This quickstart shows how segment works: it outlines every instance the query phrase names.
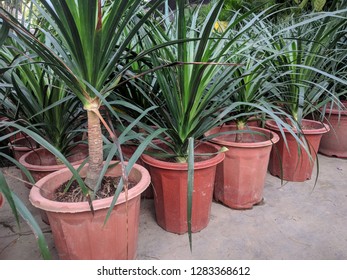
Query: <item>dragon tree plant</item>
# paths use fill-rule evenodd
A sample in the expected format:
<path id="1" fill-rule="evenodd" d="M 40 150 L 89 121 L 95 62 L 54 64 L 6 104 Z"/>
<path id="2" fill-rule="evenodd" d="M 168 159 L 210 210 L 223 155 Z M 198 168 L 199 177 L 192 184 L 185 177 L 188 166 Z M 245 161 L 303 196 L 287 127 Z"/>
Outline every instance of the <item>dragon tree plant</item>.
<path id="1" fill-rule="evenodd" d="M 154 98 L 148 97 L 149 104 L 156 105 L 157 109 L 147 116 L 149 121 L 157 127 L 161 127 L 166 129 L 162 139 L 170 148 L 172 155 L 177 162 L 187 162 L 188 156 L 188 144 L 193 138 L 193 141 L 200 139 L 206 131 L 220 124 L 224 116 L 234 109 L 235 105 L 225 109 L 225 102 L 232 93 L 227 92 L 228 85 L 232 79 L 232 73 L 237 65 L 227 55 L 239 37 L 244 32 L 252 25 L 252 21 L 242 28 L 232 37 L 233 30 L 243 18 L 239 13 L 235 14 L 228 27 L 220 35 L 214 28 L 216 22 L 221 11 L 224 1 L 218 1 L 212 6 L 211 10 L 201 23 L 199 19 L 199 6 L 187 16 L 185 8 L 185 1 L 176 1 L 177 11 L 173 13 L 173 20 L 167 24 L 160 24 L 151 29 L 147 43 L 151 46 L 179 40 L 181 43 L 169 45 L 156 51 L 150 58 L 151 62 L 156 70 L 155 74 L 157 85 L 159 85 L 159 92 Z"/>
<path id="2" fill-rule="evenodd" d="M 101 115 L 99 109 L 106 97 L 110 95 L 128 69 L 142 55 L 134 56 L 132 50 L 127 47 L 141 28 L 162 1 L 153 1 L 150 6 L 146 6 L 141 0 L 104 1 L 100 0 L 58 0 L 54 1 L 44 0 L 39 1 L 33 0 L 28 4 L 33 4 L 37 13 L 49 24 L 50 28 L 39 27 L 47 39 L 44 43 L 37 39 L 31 31 L 3 9 L 0 10 L 0 17 L 2 21 L 1 37 L 10 32 L 11 36 L 22 42 L 36 54 L 46 66 L 50 67 L 54 72 L 80 100 L 87 114 L 88 124 L 89 165 L 85 184 L 94 190 L 100 182 L 99 178 L 103 165 L 103 143 L 101 123 L 105 126 L 110 134 L 114 136 L 113 131 Z M 49 149 L 57 156 L 62 155 L 44 142 L 39 143 Z M 83 182 L 78 180 L 86 196 L 88 191 Z M 73 169 L 67 161 L 62 159 L 67 166 Z M 128 25 L 133 22 L 136 17 L 135 24 Z M 141 12 L 141 17 L 136 16 Z M 72 171 L 77 177 L 77 172 Z M 31 63 L 30 59 L 25 63 Z"/>
<path id="3" fill-rule="evenodd" d="M 315 13 L 301 16 L 292 20 L 291 24 L 286 23 L 275 27 L 275 34 L 268 32 L 263 42 L 265 52 L 270 56 L 274 56 L 269 69 L 273 74 L 272 85 L 270 92 L 277 98 L 279 102 L 300 126 L 303 118 L 328 103 L 339 104 L 338 93 L 331 90 L 331 85 L 335 83 L 346 85 L 346 79 L 338 76 L 329 70 L 331 63 L 334 63 L 336 52 L 345 52 L 345 48 L 336 49 L 336 45 L 346 34 L 346 15 L 347 9 L 342 9 L 333 12 Z"/>
<path id="4" fill-rule="evenodd" d="M 151 62 L 156 69 L 155 74 L 159 92 L 154 96 L 147 97 L 149 104 L 158 106 L 156 110 L 147 115 L 153 125 L 166 129 L 161 140 L 169 146 L 173 157 L 178 162 L 186 162 L 188 158 L 188 147 L 189 139 L 200 140 L 207 131 L 230 120 L 238 120 L 243 122 L 256 112 L 263 112 L 269 115 L 282 127 L 289 128 L 276 114 L 265 98 L 259 98 L 265 94 L 257 89 L 266 81 L 265 64 L 269 58 L 264 58 L 259 61 L 259 52 L 254 52 L 255 41 L 261 40 L 254 37 L 254 27 L 262 17 L 266 15 L 266 11 L 235 12 L 224 30 L 220 31 L 215 28 L 215 24 L 218 20 L 224 1 L 215 1 L 208 15 L 200 22 L 201 7 L 197 6 L 188 16 L 183 1 L 177 1 L 178 10 L 173 13 L 173 20 L 167 25 L 161 24 L 152 29 L 148 39 L 150 46 L 172 41 L 183 41 L 179 44 L 171 44 L 163 48 L 156 50 L 156 55 L 151 56 Z M 254 57 L 250 56 L 253 51 Z"/>
<path id="5" fill-rule="evenodd" d="M 60 78 L 55 77 L 50 69 L 41 65 L 39 60 L 34 57 L 37 55 L 28 54 L 28 50 L 21 45 L 17 44 L 14 40 L 7 40 L 0 51 L 0 67 L 3 69 L 11 65 L 16 65 L 14 71 L 8 71 L 3 74 L 0 80 L 0 101 L 3 107 L 3 111 L 0 114 L 10 120 L 29 128 L 41 136 L 55 147 L 59 151 L 66 156 L 76 143 L 74 140 L 84 124 L 85 120 L 80 107 L 80 103 L 76 96 L 72 95 Z M 34 63 L 28 64 L 20 63 L 29 56 Z"/>

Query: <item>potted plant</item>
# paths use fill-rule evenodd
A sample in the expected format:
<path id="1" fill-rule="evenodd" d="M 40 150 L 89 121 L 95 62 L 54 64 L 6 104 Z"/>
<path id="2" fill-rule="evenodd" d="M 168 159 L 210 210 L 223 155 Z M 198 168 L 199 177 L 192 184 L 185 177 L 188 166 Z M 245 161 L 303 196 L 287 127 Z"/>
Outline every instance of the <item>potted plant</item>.
<path id="1" fill-rule="evenodd" d="M 347 158 L 347 137 L 346 133 L 347 129 L 347 101 L 341 99 L 342 106 L 340 109 L 337 105 L 332 107 L 327 105 L 322 111 L 324 111 L 324 118 L 323 122 L 325 122 L 330 126 L 331 130 L 322 137 L 321 142 L 319 148 L 319 153 L 329 156 L 335 156 L 341 158 Z"/>
<path id="2" fill-rule="evenodd" d="M 329 132 L 323 135 L 319 148 L 319 153 L 329 156 L 334 156 L 342 158 L 347 158 L 347 137 L 346 133 L 347 125 L 347 87 L 338 82 L 333 82 L 331 91 L 338 93 L 341 104 L 328 103 L 321 108 L 321 120 L 329 125 L 331 129 Z M 342 38 L 338 43 L 335 53 L 336 57 L 331 64 L 331 72 L 342 79 L 346 77 L 347 61 L 345 43 L 345 39 Z"/>
<path id="3" fill-rule="evenodd" d="M 59 230 L 52 226 L 52 231 L 60 258 L 94 259 L 113 258 L 135 258 L 136 252 L 138 219 L 131 225 L 125 217 L 134 210 L 139 216 L 139 196 L 130 197 L 130 191 L 140 193 L 149 185 L 149 178 L 146 170 L 134 164 L 141 151 L 137 151 L 128 164 L 122 163 L 111 163 L 111 159 L 120 147 L 111 128 L 102 117 L 99 111 L 101 103 L 108 107 L 105 97 L 110 94 L 130 65 L 128 44 L 157 7 L 160 1 L 155 2 L 147 11 L 139 0 L 105 2 L 100 0 L 82 1 L 43 1 L 39 4 L 33 2 L 39 13 L 49 23 L 50 28 L 44 31 L 50 40 L 45 44 L 41 42 L 28 30 L 7 13 L 2 12 L 0 16 L 5 24 L 13 30 L 18 38 L 37 54 L 44 63 L 51 68 L 54 72 L 81 101 L 87 113 L 88 142 L 89 156 L 88 164 L 83 167 L 72 166 L 61 153 L 41 137 L 24 128 L 23 132 L 34 138 L 42 146 L 48 149 L 69 168 L 55 172 L 36 183 L 37 188 L 32 188 L 30 199 L 36 207 L 40 207 L 42 201 L 53 198 L 55 190 L 50 187 L 47 178 L 60 182 L 52 185 L 59 187 L 73 175 L 81 191 L 84 202 L 77 203 L 82 207 L 78 210 L 69 208 L 67 203 L 62 203 L 60 207 L 45 209 L 51 224 L 58 224 L 57 220 L 60 212 L 64 221 L 69 220 L 73 223 L 60 222 L 72 230 L 67 237 L 63 234 L 68 228 Z M 112 177 L 121 177 L 117 185 L 115 195 L 111 194 L 103 204 L 104 199 L 94 201 L 105 174 Z M 106 127 L 115 143 L 105 162 L 103 162 L 103 142 L 100 121 Z M 128 23 L 136 18 L 137 22 L 129 32 L 123 32 Z M 132 176 L 136 182 L 134 188 L 128 192 L 128 180 Z M 82 239 L 91 242 L 86 245 L 75 247 L 74 242 Z M 79 226 L 84 225 L 82 231 L 85 238 L 81 238 L 81 231 L 73 229 L 76 222 Z M 125 199 L 117 202 L 124 184 Z M 126 233 L 129 238 L 119 237 L 120 233 Z M 123 242 L 118 249 L 117 239 Z M 80 248 L 91 248 L 88 253 Z M 81 220 L 77 222 L 79 212 L 81 213 Z M 113 213 L 122 207 L 119 214 Z M 108 224 L 104 227 L 106 216 Z M 137 13 L 143 11 L 140 18 Z M 117 228 L 122 230 L 114 234 Z M 146 143 L 143 144 L 140 148 L 144 149 Z M 124 202 L 124 207 L 117 206 Z M 103 241 L 111 240 L 112 244 Z M 101 254 L 93 255 L 94 251 Z M 116 225 L 110 223 L 115 221 Z M 139 188 L 139 191 L 132 190 Z"/>
<path id="4" fill-rule="evenodd" d="M 232 75 L 236 65 L 230 56 L 236 41 L 252 24 L 255 20 L 251 21 L 236 32 L 238 24 L 245 18 L 240 15 L 235 15 L 227 28 L 221 34 L 213 27 L 217 20 L 224 1 L 219 1 L 215 3 L 203 22 L 199 22 L 199 7 L 188 16 L 184 16 L 185 1 L 177 1 L 177 10 L 173 17 L 172 23 L 167 26 L 163 24 L 158 26 L 155 32 L 151 32 L 152 41 L 156 44 L 173 41 L 178 43 L 156 51 L 158 55 L 152 55 L 151 59 L 159 88 L 158 96 L 152 99 L 148 98 L 153 105 L 158 105 L 157 109 L 147 116 L 151 124 L 159 128 L 166 128 L 164 134 L 160 139 L 162 143 L 154 145 L 141 157 L 151 174 L 154 191 L 154 200 L 157 223 L 167 231 L 180 234 L 200 231 L 208 225 L 212 201 L 214 180 L 217 164 L 223 161 L 224 155 L 220 148 L 202 141 L 206 132 L 222 124 L 222 120 L 237 107 L 236 103 L 229 106 L 225 103 L 233 93 L 228 90 L 233 79 Z"/>
<path id="5" fill-rule="evenodd" d="M 344 33 L 346 21 L 339 18 L 339 14 L 343 17 L 343 10 L 334 12 L 318 14 L 314 13 L 297 18 L 288 26 L 280 26 L 274 34 L 269 33 L 264 40 L 264 44 L 271 55 L 278 54 L 273 60 L 271 70 L 273 76 L 271 94 L 277 98 L 277 103 L 284 112 L 292 116 L 294 121 L 287 120 L 304 144 L 303 145 L 286 133 L 279 133 L 281 137 L 272 152 L 269 165 L 269 170 L 271 174 L 289 181 L 304 181 L 311 178 L 321 137 L 330 130 L 326 124 L 304 118 L 325 104 L 338 102 L 336 95 L 329 89 L 330 81 L 335 80 L 343 83 L 347 82 L 326 72 L 330 57 L 329 53 L 340 36 Z M 272 120 L 266 122 L 266 127 L 276 132 L 281 132 Z"/>
<path id="6" fill-rule="evenodd" d="M 233 74 L 234 81 L 230 84 L 229 91 L 234 93 L 228 102 L 240 105 L 234 110 L 232 115 L 226 118 L 226 123 L 219 127 L 216 127 L 205 133 L 206 138 L 218 145 L 227 148 L 224 161 L 218 165 L 214 189 L 214 199 L 229 207 L 236 209 L 248 209 L 259 203 L 263 200 L 263 192 L 269 159 L 273 144 L 277 143 L 279 139 L 277 134 L 269 130 L 260 127 L 249 125 L 249 120 L 253 120 L 260 115 L 265 115 L 274 119 L 279 126 L 285 125 L 273 110 L 272 105 L 267 99 L 268 88 L 266 86 L 266 82 L 269 78 L 269 73 L 267 70 L 267 64 L 271 57 L 266 57 L 262 58 L 262 53 L 256 50 L 256 38 L 249 38 L 250 34 L 248 32 L 244 37 L 240 39 L 240 45 L 243 42 L 249 42 L 250 46 L 237 55 L 241 58 L 236 62 L 241 66 L 237 66 Z"/>
<path id="7" fill-rule="evenodd" d="M 51 70 L 43 68 L 40 64 L 40 60 L 32 53 L 30 62 L 23 62 L 23 57 L 28 56 L 29 50 L 24 46 L 17 43 L 13 39 L 9 39 L 5 43 L 0 53 L 2 65 L 17 65 L 14 69 L 5 73 L 2 78 L 3 82 L 7 83 L 8 92 L 2 96 L 1 100 L 7 116 L 9 128 L 12 129 L 10 120 L 14 120 L 17 124 L 28 128 L 41 136 L 71 161 L 75 164 L 86 159 L 87 155 L 87 145 L 79 142 L 83 139 L 78 138 L 85 123 L 85 118 L 79 101 L 59 79 L 54 76 Z M 14 158 L 29 170 L 33 176 L 35 182 L 49 173 L 65 167 L 58 159 L 46 149 L 39 146 L 32 138 L 27 135 L 21 137 L 11 142 L 10 146 L 13 150 Z M 32 185 L 28 182 L 24 184 L 30 189 Z M 42 39 L 43 35 L 40 32 L 37 36 Z M 16 146 L 21 142 L 24 146 Z M 27 181 L 27 178 L 23 175 L 23 179 Z"/>

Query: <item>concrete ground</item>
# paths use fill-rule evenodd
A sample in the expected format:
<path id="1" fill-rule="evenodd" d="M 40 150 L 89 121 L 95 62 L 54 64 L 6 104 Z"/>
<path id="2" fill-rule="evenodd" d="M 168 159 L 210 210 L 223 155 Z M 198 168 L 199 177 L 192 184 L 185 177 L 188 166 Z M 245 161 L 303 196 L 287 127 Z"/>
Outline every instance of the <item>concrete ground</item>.
<path id="1" fill-rule="evenodd" d="M 138 259 L 158 260 L 183 259 L 266 260 L 347 260 L 347 160 L 327 157 L 319 155 L 320 174 L 316 186 L 314 186 L 314 179 L 301 183 L 288 182 L 282 186 L 280 180 L 268 174 L 265 185 L 264 194 L 265 203 L 250 210 L 232 210 L 220 204 L 213 203 L 211 213 L 211 219 L 208 227 L 198 233 L 193 234 L 193 253 L 189 249 L 188 236 L 169 233 L 159 227 L 155 220 L 153 200 L 147 199 L 142 200 L 140 221 L 138 251 Z M 36 260 L 40 258 L 35 239 L 28 226 L 22 220 L 20 232 L 6 201 L 4 206 L 0 210 L 0 259 L 15 260 Z M 42 226 L 54 259 L 57 257 L 49 227 L 41 222 L 40 215 L 38 211 L 30 205 L 27 199 L 29 191 L 19 182 L 12 177 L 19 177 L 19 171 L 13 167 L 1 169 L 6 175 L 10 185 L 23 200 L 28 202 L 28 206 L 35 215 Z"/>

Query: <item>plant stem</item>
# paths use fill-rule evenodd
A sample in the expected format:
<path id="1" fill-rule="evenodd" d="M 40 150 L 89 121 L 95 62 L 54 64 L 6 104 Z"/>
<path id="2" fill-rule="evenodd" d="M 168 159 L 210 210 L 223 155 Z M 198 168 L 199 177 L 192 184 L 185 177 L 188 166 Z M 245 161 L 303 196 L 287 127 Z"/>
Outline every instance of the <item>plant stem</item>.
<path id="1" fill-rule="evenodd" d="M 102 134 L 101 129 L 100 120 L 97 114 L 91 110 L 87 110 L 88 122 L 88 138 L 89 160 L 89 166 L 86 179 L 85 181 L 88 186 L 92 189 L 94 189 L 102 168 L 103 158 L 103 147 Z"/>
<path id="2" fill-rule="evenodd" d="M 238 121 L 236 124 L 236 129 L 239 130 L 244 130 L 245 128 L 245 122 L 241 121 Z M 236 143 L 241 143 L 243 140 L 243 133 L 236 133 L 235 140 Z"/>

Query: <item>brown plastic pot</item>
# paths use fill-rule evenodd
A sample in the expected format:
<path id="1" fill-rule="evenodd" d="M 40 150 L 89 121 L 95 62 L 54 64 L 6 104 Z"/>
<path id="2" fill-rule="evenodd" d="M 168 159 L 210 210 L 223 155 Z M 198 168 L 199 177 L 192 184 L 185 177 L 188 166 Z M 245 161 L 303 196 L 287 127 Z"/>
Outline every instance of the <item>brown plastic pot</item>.
<path id="1" fill-rule="evenodd" d="M 4 201 L 2 193 L 0 193 L 0 209 L 2 206 Z"/>
<path id="2" fill-rule="evenodd" d="M 341 158 L 347 158 L 347 110 L 340 110 L 332 108 L 332 109 L 327 108 L 325 112 L 325 116 L 331 129 L 330 131 L 322 136 L 321 142 L 319 148 L 319 152 L 325 155 L 330 156 L 335 156 Z M 343 104 L 347 109 L 347 101 L 344 101 Z"/>
<path id="3" fill-rule="evenodd" d="M 20 157 L 19 161 L 31 174 L 36 183 L 42 178 L 53 172 L 66 168 L 65 164 L 57 164 L 56 157 L 45 148 L 40 148 L 26 153 Z M 84 144 L 79 144 L 74 147 L 71 151 L 71 156 L 67 157 L 67 158 L 72 165 L 80 164 L 87 158 L 88 154 L 88 146 Z M 41 218 L 44 223 L 49 224 L 47 216 L 45 212 L 41 210 Z M 28 182 L 28 179 L 22 171 L 22 177 L 24 181 Z M 28 183 L 23 183 L 27 188 L 31 189 L 32 185 Z"/>
<path id="4" fill-rule="evenodd" d="M 250 132 L 242 133 L 242 142 L 235 142 L 236 134 L 224 134 L 211 139 L 210 141 L 221 146 L 228 148 L 228 150 L 225 154 L 225 159 L 217 166 L 217 170 L 214 191 L 214 196 L 215 200 L 220 202 L 229 207 L 235 209 L 249 209 L 263 200 L 263 192 L 270 154 L 273 144 L 279 141 L 279 136 L 275 133 L 268 130 L 257 127 L 250 127 L 246 130 L 252 130 L 254 133 Z M 206 133 L 206 136 L 225 132 L 236 131 L 236 125 L 226 125 L 224 126 L 215 128 Z"/>
<path id="5" fill-rule="evenodd" d="M 22 137 L 12 140 L 9 144 L 9 146 L 12 151 L 14 159 L 18 160 L 17 161 L 25 154 L 29 152 L 39 148 L 39 146 L 31 137 L 27 136 L 26 137 Z"/>
<path id="6" fill-rule="evenodd" d="M 151 175 L 154 192 L 154 201 L 156 216 L 156 220 L 159 226 L 167 231 L 179 234 L 188 232 L 187 213 L 187 193 L 188 163 L 167 162 L 156 159 L 148 155 L 144 154 L 142 158 Z M 197 147 L 195 152 L 200 154 L 209 153 L 217 153 L 217 154 L 204 160 L 195 162 L 194 169 L 194 189 L 192 199 L 192 232 L 198 232 L 205 228 L 208 224 L 210 217 L 216 168 L 217 164 L 224 160 L 224 153 L 218 153 L 218 147 L 208 143 L 201 143 Z"/>
<path id="7" fill-rule="evenodd" d="M 269 169 L 271 174 L 287 181 L 298 182 L 302 182 L 311 179 L 312 174 L 317 152 L 320 144 L 321 139 L 323 134 L 329 132 L 329 126 L 320 122 L 312 120 L 302 119 L 302 132 L 309 146 L 310 152 L 310 157 L 303 147 L 299 147 L 296 139 L 284 128 L 288 149 L 278 127 L 273 120 L 266 121 L 265 127 L 271 130 L 277 132 L 280 137 L 279 142 L 275 144 L 270 156 Z"/>
<path id="8" fill-rule="evenodd" d="M 50 152 L 44 148 L 40 148 L 33 151 L 29 151 L 20 157 L 19 161 L 22 165 L 28 169 L 36 182 L 45 176 L 55 171 L 62 169 L 66 167 L 64 164 L 57 164 L 56 157 Z M 88 146 L 84 144 L 79 144 L 71 150 L 71 155 L 67 157 L 68 161 L 73 165 L 81 164 L 88 156 Z M 25 184 L 26 188 L 30 188 L 33 186 L 29 184 Z M 24 181 L 26 175 L 22 174 Z"/>
<path id="9" fill-rule="evenodd" d="M 140 202 L 141 193 L 147 188 L 150 182 L 150 177 L 148 171 L 142 166 L 135 164 L 132 169 L 129 175 L 129 179 L 138 183 L 132 188 L 128 190 L 128 200 L 126 200 L 125 193 L 121 193 L 106 223 L 105 218 L 111 204 L 113 197 L 93 201 L 94 215 L 90 210 L 89 202 L 67 203 L 58 202 L 51 200 L 54 192 L 59 186 L 70 179 L 72 175 L 69 169 L 66 168 L 52 173 L 46 176 L 37 182 L 37 187 L 31 189 L 29 199 L 34 206 L 45 211 L 48 216 L 56 248 L 60 259 L 100 260 L 103 259 L 135 259 L 137 250 Z M 109 176 L 119 177 L 122 173 L 120 164 L 111 166 L 105 175 Z M 85 178 L 88 164 L 80 172 L 81 176 Z"/>
<path id="10" fill-rule="evenodd" d="M 129 144 L 123 144 L 121 148 L 122 148 L 122 152 L 123 154 L 124 160 L 128 161 L 132 156 L 135 152 L 138 147 L 137 145 Z M 142 197 L 145 198 L 149 199 L 153 199 L 154 195 L 152 186 L 150 186 L 142 193 Z M 146 168 L 141 158 L 141 157 L 135 162 L 138 164 L 145 167 Z M 118 160 L 120 159 L 116 158 L 114 159 Z"/>
<path id="11" fill-rule="evenodd" d="M 9 137 L 8 142 L 11 142 L 20 138 L 23 138 L 24 136 L 25 135 L 21 132 L 17 132 L 19 133 L 16 133 Z M 7 134 L 12 133 L 16 130 L 15 129 L 11 127 L 9 127 L 5 128 L 2 132 L 6 133 Z M 6 117 L 0 117 L 0 122 L 10 122 L 10 119 Z"/>

